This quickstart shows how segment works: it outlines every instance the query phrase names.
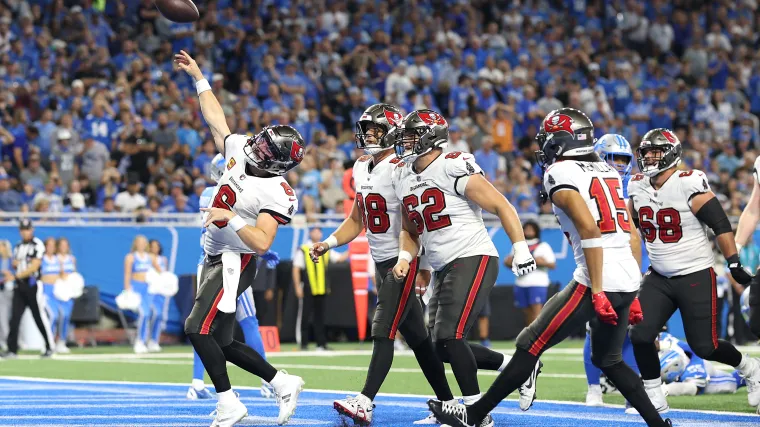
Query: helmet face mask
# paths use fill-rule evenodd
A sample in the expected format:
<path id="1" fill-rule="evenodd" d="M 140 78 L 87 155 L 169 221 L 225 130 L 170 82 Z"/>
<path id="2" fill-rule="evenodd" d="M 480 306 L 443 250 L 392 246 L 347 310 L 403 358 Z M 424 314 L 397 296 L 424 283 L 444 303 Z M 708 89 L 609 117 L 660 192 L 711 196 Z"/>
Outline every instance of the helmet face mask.
<path id="1" fill-rule="evenodd" d="M 303 158 L 305 144 L 300 134 L 293 128 L 289 126 L 269 126 L 253 137 L 249 138 L 243 149 L 248 164 L 257 169 L 275 175 L 282 175 L 299 164 Z"/>
<path id="2" fill-rule="evenodd" d="M 608 134 L 601 137 L 595 145 L 594 148 L 597 154 L 609 165 L 618 171 L 621 177 L 625 178 L 629 176 L 633 166 L 633 160 L 634 156 L 630 144 L 624 136 L 615 134 Z"/>

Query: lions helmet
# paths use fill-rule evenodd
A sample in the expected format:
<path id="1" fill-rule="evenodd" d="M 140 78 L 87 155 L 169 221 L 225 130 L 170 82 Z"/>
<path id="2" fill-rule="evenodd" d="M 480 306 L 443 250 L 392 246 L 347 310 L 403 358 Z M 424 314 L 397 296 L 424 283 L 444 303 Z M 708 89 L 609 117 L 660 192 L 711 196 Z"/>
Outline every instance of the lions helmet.
<path id="1" fill-rule="evenodd" d="M 368 154 L 374 154 L 387 149 L 393 148 L 395 141 L 393 135 L 393 130 L 402 123 L 403 116 L 399 108 L 390 104 L 381 103 L 372 105 L 365 110 L 360 118 L 356 123 L 355 138 L 356 147 L 363 150 Z M 380 133 L 369 133 L 373 128 L 379 129 Z"/>
<path id="2" fill-rule="evenodd" d="M 225 164 L 225 160 L 224 156 L 219 152 L 212 160 L 209 169 L 209 175 L 210 179 L 214 182 L 218 182 L 221 178 L 224 172 Z"/>
<path id="3" fill-rule="evenodd" d="M 607 134 L 598 139 L 594 147 L 596 153 L 611 166 L 617 170 L 622 178 L 630 176 L 633 164 L 633 153 L 630 144 L 624 136 L 616 134 Z M 624 163 L 619 163 L 620 159 Z"/>
<path id="4" fill-rule="evenodd" d="M 677 136 L 670 130 L 663 128 L 660 128 L 651 130 L 645 134 L 637 150 L 637 161 L 640 171 L 645 175 L 649 177 L 653 177 L 671 168 L 678 166 L 681 160 L 682 152 L 682 146 Z"/>
<path id="5" fill-rule="evenodd" d="M 419 156 L 424 154 L 448 142 L 448 123 L 441 114 L 429 109 L 423 109 L 411 112 L 405 117 L 395 133 L 395 152 L 398 157 L 410 163 Z"/>
<path id="6" fill-rule="evenodd" d="M 689 362 L 688 357 L 682 352 L 673 349 L 664 352 L 660 352 L 660 356 L 661 378 L 664 383 L 671 383 L 677 381 L 686 368 Z"/>
<path id="7" fill-rule="evenodd" d="M 306 143 L 303 138 L 295 128 L 285 125 L 266 126 L 260 133 L 248 139 L 244 147 L 247 162 L 257 169 L 268 172 L 274 175 L 283 175 L 298 165 L 303 160 Z"/>
<path id="8" fill-rule="evenodd" d="M 594 152 L 594 126 L 590 119 L 581 111 L 573 108 L 562 108 L 551 112 L 543 119 L 536 141 L 540 147 L 535 156 L 539 164 L 543 169 L 552 164 L 562 156 L 569 157 L 575 157 L 587 155 Z"/>

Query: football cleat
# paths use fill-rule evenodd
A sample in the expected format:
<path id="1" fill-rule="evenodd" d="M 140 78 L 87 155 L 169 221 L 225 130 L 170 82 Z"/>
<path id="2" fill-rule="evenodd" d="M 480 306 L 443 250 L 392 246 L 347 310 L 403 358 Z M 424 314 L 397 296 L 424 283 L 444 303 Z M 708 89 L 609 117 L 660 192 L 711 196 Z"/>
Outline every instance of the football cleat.
<path id="1" fill-rule="evenodd" d="M 442 424 L 451 426 L 452 427 L 477 427 L 474 423 L 469 423 L 466 407 L 465 405 L 458 403 L 453 403 L 443 402 L 436 400 L 428 400 L 428 407 L 433 414 Z M 493 421 L 491 419 L 491 426 L 493 425 Z"/>
<path id="2" fill-rule="evenodd" d="M 54 352 L 52 349 L 48 349 L 43 353 L 41 355 L 42 358 L 52 358 L 54 354 Z"/>
<path id="3" fill-rule="evenodd" d="M 340 414 L 350 418 L 358 425 L 368 425 L 372 422 L 373 411 L 375 406 L 369 398 L 361 394 L 360 394 L 355 397 L 347 396 L 347 399 L 335 400 L 333 405 L 335 410 Z"/>
<path id="4" fill-rule="evenodd" d="M 148 349 L 144 342 L 140 340 L 136 340 L 134 344 L 133 349 L 134 353 L 137 354 L 144 354 L 148 353 Z"/>
<path id="5" fill-rule="evenodd" d="M 495 423 L 491 415 L 489 413 L 481 422 L 478 427 L 494 427 Z"/>
<path id="6" fill-rule="evenodd" d="M 162 348 L 160 346 L 157 342 L 150 340 L 147 344 L 147 351 L 151 353 L 161 352 Z"/>
<path id="7" fill-rule="evenodd" d="M 625 410 L 625 414 L 632 415 L 639 415 L 639 413 L 637 409 L 630 404 L 630 402 L 626 401 Z"/>
<path id="8" fill-rule="evenodd" d="M 660 413 L 667 413 L 669 410 L 669 406 L 661 384 L 654 387 L 648 388 L 645 385 L 645 390 L 652 403 L 656 410 Z"/>
<path id="9" fill-rule="evenodd" d="M 216 404 L 216 413 L 213 421 L 210 427 L 231 427 L 248 415 L 248 411 L 244 404 L 237 399 L 233 400 L 235 401 L 224 404 L 220 402 Z"/>
<path id="10" fill-rule="evenodd" d="M 757 407 L 760 405 L 760 362 L 755 358 L 750 358 L 747 362 L 748 367 L 739 372 L 739 375 L 745 380 L 748 394 L 748 402 L 750 406 Z"/>
<path id="11" fill-rule="evenodd" d="M 2 353 L 2 358 L 7 360 L 11 360 L 16 359 L 18 358 L 17 354 L 12 352 L 7 352 L 3 354 Z"/>
<path id="12" fill-rule="evenodd" d="M 200 400 L 213 399 L 214 395 L 205 387 L 197 391 L 192 385 L 188 390 L 186 395 L 187 399 L 194 400 Z"/>
<path id="13" fill-rule="evenodd" d="M 304 382 L 302 378 L 294 375 L 290 375 L 282 369 L 279 374 L 283 376 L 278 382 L 277 386 L 273 385 L 275 389 L 276 399 L 279 406 L 278 425 L 282 425 L 286 424 L 295 412 L 298 398 L 304 386 Z"/>
<path id="14" fill-rule="evenodd" d="M 56 347 L 55 349 L 56 353 L 64 354 L 68 354 L 72 351 L 68 348 L 65 341 L 64 340 L 60 340 L 56 343 Z"/>
<path id="15" fill-rule="evenodd" d="M 274 388 L 269 383 L 262 380 L 262 381 L 260 389 L 260 394 L 262 398 L 273 399 L 277 396 L 276 395 Z"/>
<path id="16" fill-rule="evenodd" d="M 601 388 L 597 387 L 592 388 L 590 386 L 586 396 L 585 405 L 588 406 L 595 407 L 599 407 L 603 406 L 603 400 Z"/>
<path id="17" fill-rule="evenodd" d="M 529 410 L 536 398 L 536 394 L 537 378 L 540 373 L 543 366 L 543 363 L 539 360 L 534 367 L 534 368 L 529 379 L 518 388 L 519 396 L 519 405 L 521 410 L 525 411 Z"/>
<path id="18" fill-rule="evenodd" d="M 435 415 L 431 413 L 426 418 L 419 420 L 413 422 L 413 424 L 420 425 L 437 425 L 441 424 L 435 416 Z"/>

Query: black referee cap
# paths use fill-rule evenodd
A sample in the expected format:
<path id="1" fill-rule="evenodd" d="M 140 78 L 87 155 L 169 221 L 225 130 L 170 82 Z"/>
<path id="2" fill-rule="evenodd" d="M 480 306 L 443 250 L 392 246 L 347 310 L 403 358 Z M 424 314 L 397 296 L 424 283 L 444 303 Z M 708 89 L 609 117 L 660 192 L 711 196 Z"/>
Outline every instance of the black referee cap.
<path id="1" fill-rule="evenodd" d="M 24 230 L 33 228 L 33 226 L 32 221 L 28 218 L 22 218 L 19 224 L 19 229 L 20 229 Z"/>

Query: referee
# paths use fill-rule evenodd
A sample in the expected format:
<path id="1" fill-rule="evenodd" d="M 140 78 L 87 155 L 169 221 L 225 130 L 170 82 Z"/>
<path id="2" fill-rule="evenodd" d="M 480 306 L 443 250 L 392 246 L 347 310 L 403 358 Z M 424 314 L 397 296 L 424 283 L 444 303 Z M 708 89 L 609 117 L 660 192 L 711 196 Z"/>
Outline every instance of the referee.
<path id="1" fill-rule="evenodd" d="M 31 220 L 25 218 L 20 221 L 19 229 L 22 240 L 14 246 L 12 264 L 16 275 L 8 271 L 3 271 L 6 281 L 13 281 L 15 285 L 12 304 L 12 311 L 8 341 L 8 352 L 5 357 L 10 358 L 15 358 L 18 351 L 18 339 L 20 323 L 25 309 L 29 306 L 36 324 L 41 334 L 45 340 L 46 350 L 42 357 L 50 357 L 53 353 L 51 346 L 52 338 L 49 320 L 44 310 L 45 304 L 42 286 L 37 282 L 40 276 L 40 267 L 45 251 L 45 247 L 42 241 L 34 236 L 34 230 Z"/>

